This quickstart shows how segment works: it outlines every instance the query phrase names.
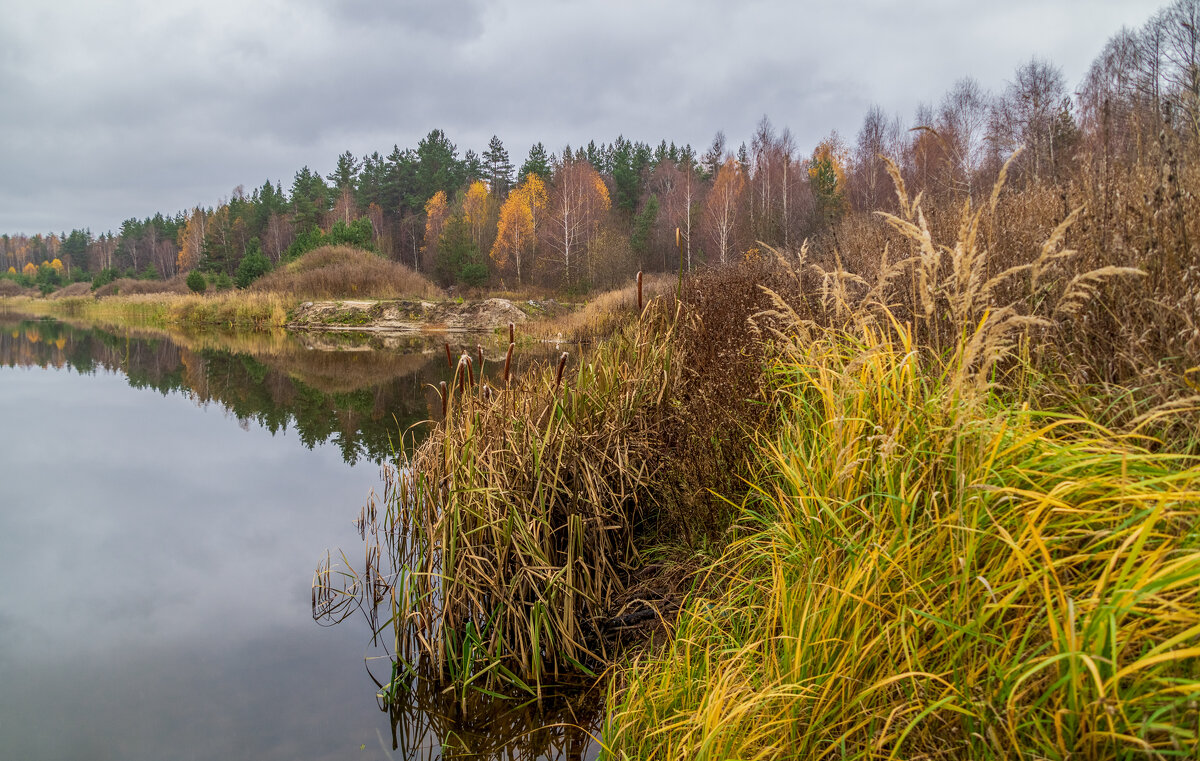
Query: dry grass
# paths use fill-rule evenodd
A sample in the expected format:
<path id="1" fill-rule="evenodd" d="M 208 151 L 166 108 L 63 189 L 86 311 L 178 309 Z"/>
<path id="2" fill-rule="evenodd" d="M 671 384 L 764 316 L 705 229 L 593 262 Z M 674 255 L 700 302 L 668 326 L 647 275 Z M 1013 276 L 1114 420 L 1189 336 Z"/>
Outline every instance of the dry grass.
<path id="1" fill-rule="evenodd" d="M 68 285 L 45 296 L 52 300 L 66 298 L 74 298 L 90 296 L 92 292 L 90 283 L 84 282 L 79 282 Z"/>
<path id="2" fill-rule="evenodd" d="M 27 296 L 32 296 L 36 295 L 37 291 L 33 289 L 25 288 L 16 282 L 6 278 L 0 278 L 0 298 Z"/>
<path id="3" fill-rule="evenodd" d="M 156 293 L 98 298 L 90 296 L 67 296 L 57 299 L 14 299 L 11 303 L 14 309 L 30 314 L 62 317 L 112 326 L 164 328 L 169 325 L 202 325 L 249 328 L 280 328 L 287 323 L 287 303 L 276 295 L 230 291 L 212 295 Z"/>
<path id="4" fill-rule="evenodd" d="M 97 298 L 104 298 L 112 296 L 134 296 L 156 294 L 172 294 L 183 295 L 191 293 L 187 287 L 183 276 L 177 276 L 168 280 L 145 280 L 126 278 L 119 278 L 95 290 L 93 295 Z"/>
<path id="5" fill-rule="evenodd" d="M 882 216 L 855 212 L 813 247 L 808 259 L 822 268 L 826 280 L 854 306 L 877 284 L 887 268 L 901 287 L 891 288 L 885 301 L 901 321 L 918 320 L 917 343 L 951 347 L 964 308 L 979 313 L 956 297 L 967 293 L 985 296 L 992 303 L 1013 307 L 1021 317 L 1072 317 L 1036 332 L 1037 369 L 1058 378 L 1043 403 L 1072 407 L 1082 397 L 1088 414 L 1107 414 L 1110 425 L 1125 425 L 1154 405 L 1176 403 L 1200 391 L 1200 203 L 1200 144 L 1181 142 L 1167 131 L 1144 137 L 1137 155 L 1124 158 L 1082 154 L 1070 180 L 1059 185 L 1032 184 L 977 199 L 975 212 L 985 211 L 976 228 L 975 252 L 922 248 L 926 230 L 933 241 L 963 241 L 963 200 L 948 196 L 924 197 L 918 204 L 921 214 L 898 213 L 909 226 L 890 224 Z M 926 291 L 895 263 L 916 258 L 935 291 Z M 1089 404 L 1093 398 L 1126 397 L 1128 402 L 1111 409 Z M 1054 238 L 1056 251 L 1043 251 L 1044 242 Z M 1009 272 L 1003 282 L 991 280 Z"/>
<path id="6" fill-rule="evenodd" d="M 323 300 L 341 298 L 438 298 L 442 293 L 433 283 L 407 266 L 383 258 L 372 253 L 346 246 L 325 246 L 314 250 L 255 281 L 249 289 L 256 293 L 270 293 L 297 300 Z"/>
<path id="7" fill-rule="evenodd" d="M 637 317 L 637 284 L 634 282 L 626 286 L 599 294 L 587 301 L 582 308 L 568 313 L 530 322 L 521 328 L 523 333 L 536 338 L 574 342 L 590 342 L 612 334 L 631 322 Z M 643 304 L 649 304 L 654 298 L 672 291 L 677 281 L 668 275 L 655 274 L 643 276 Z"/>

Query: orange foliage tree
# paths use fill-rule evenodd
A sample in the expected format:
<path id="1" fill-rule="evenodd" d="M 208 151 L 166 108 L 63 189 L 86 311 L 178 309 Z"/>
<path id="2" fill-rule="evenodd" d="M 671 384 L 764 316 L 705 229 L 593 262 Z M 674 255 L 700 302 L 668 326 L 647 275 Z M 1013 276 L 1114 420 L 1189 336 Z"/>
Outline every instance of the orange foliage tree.
<path id="1" fill-rule="evenodd" d="M 203 250 L 206 232 L 206 220 L 204 211 L 196 206 L 184 226 L 180 228 L 177 234 L 177 243 L 179 247 L 179 252 L 177 258 L 177 268 L 179 272 L 185 272 L 193 269 L 199 264 Z"/>
<path id="2" fill-rule="evenodd" d="M 449 215 L 449 209 L 446 192 L 439 190 L 425 204 L 426 219 L 423 249 L 427 257 L 431 257 L 436 253 L 438 244 Z"/>
<path id="3" fill-rule="evenodd" d="M 522 259 L 523 253 L 527 260 L 533 255 L 536 243 L 538 218 L 543 214 L 548 199 L 544 181 L 535 173 L 529 173 L 522 184 L 510 193 L 500 209 L 497 233 L 490 255 L 498 270 L 505 271 L 510 260 L 514 261 L 518 285 L 522 284 Z"/>

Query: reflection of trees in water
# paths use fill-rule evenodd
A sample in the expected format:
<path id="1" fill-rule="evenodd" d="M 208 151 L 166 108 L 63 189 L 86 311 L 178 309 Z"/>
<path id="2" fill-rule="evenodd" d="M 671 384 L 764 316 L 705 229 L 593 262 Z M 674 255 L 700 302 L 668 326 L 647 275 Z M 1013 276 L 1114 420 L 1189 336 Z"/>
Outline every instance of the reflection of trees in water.
<path id="1" fill-rule="evenodd" d="M 326 442 L 336 443 L 347 462 L 391 459 L 398 432 L 430 416 L 426 386 L 441 379 L 440 355 L 421 345 L 405 344 L 400 351 L 325 350 L 308 348 L 297 339 L 271 341 L 271 352 L 254 355 L 220 349 L 212 338 L 180 344 L 165 335 L 133 333 L 122 335 L 96 329 L 83 329 L 51 320 L 23 320 L 0 323 L 0 364 L 21 367 L 69 367 L 84 375 L 103 370 L 123 373 L 132 387 L 166 393 L 178 390 L 202 405 L 217 403 L 244 424 L 253 421 L 275 434 L 291 426 L 307 448 Z"/>

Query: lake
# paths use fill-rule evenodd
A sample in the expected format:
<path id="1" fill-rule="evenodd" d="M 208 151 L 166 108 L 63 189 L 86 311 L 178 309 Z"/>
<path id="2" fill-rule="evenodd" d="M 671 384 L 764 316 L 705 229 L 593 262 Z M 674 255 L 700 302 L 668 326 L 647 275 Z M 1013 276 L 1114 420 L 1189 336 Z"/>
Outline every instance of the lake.
<path id="1" fill-rule="evenodd" d="M 447 701 L 433 685 L 415 684 L 403 701 L 385 706 L 376 694 L 391 672 L 386 652 L 371 648 L 370 627 L 358 616 L 332 627 L 314 623 L 310 601 L 314 567 L 329 552 L 361 552 L 362 542 L 353 523 L 372 491 L 381 491 L 381 463 L 395 461 L 400 432 L 441 411 L 429 386 L 448 376 L 442 338 L 103 330 L 0 314 L 0 661 L 0 759 L 252 759 L 521 758 L 594 758 L 599 749 L 584 730 L 541 726 L 565 721 L 594 728 L 598 719 L 570 697 L 542 709 L 521 701 Z"/>

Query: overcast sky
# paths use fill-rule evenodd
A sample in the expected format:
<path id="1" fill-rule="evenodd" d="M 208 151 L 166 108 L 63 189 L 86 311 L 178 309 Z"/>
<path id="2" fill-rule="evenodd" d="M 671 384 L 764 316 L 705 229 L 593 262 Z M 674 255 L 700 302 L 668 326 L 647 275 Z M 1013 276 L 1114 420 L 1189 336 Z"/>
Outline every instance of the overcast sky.
<path id="1" fill-rule="evenodd" d="M 33 234 L 87 227 L 95 233 L 117 228 L 123 219 L 218 203 L 236 186 L 281 180 L 285 188 L 303 164 L 326 175 L 345 149 L 357 155 L 414 146 L 431 128 L 442 128 L 461 150 L 483 151 L 491 134 L 500 136 L 518 166 L 536 140 L 556 152 L 566 143 L 607 142 L 619 135 L 654 143 L 664 138 L 704 150 L 717 130 L 725 130 L 731 147 L 747 139 L 764 113 L 779 128 L 790 127 L 804 153 L 833 128 L 851 139 L 872 102 L 909 120 L 919 102 L 936 102 L 958 77 L 973 76 L 991 91 L 1001 90 L 1017 65 L 1036 55 L 1056 63 L 1073 89 L 1108 37 L 1125 25 L 1138 26 L 1167 0 L 884 0 L 711 2 L 504 0 L 500 2 L 333 0 L 0 0 L 0 232 Z"/>

